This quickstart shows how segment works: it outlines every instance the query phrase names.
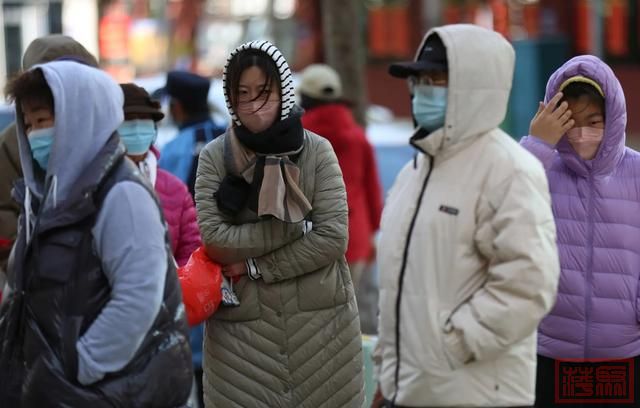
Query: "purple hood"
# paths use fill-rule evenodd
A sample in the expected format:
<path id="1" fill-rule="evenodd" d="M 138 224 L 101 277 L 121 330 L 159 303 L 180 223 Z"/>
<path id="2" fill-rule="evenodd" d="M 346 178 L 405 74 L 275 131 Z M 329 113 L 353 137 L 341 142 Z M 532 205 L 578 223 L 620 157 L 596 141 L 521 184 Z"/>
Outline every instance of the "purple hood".
<path id="1" fill-rule="evenodd" d="M 591 161 L 582 160 L 564 138 L 554 147 L 530 136 L 523 138 L 521 144 L 543 162 L 548 176 L 556 225 L 561 266 L 561 274 L 557 299 L 554 309 L 540 323 L 538 350 L 541 355 L 554 358 L 626 358 L 640 355 L 640 302 L 639 297 L 640 267 L 640 154 L 625 146 L 626 109 L 623 91 L 613 72 L 604 62 L 593 56 L 580 56 L 570 60 L 554 73 L 547 84 L 546 101 L 555 95 L 563 81 L 575 75 L 585 76 L 599 83 L 605 93 L 605 127 L 604 138 L 596 157 Z"/>
<path id="2" fill-rule="evenodd" d="M 596 57 L 589 55 L 575 57 L 568 61 L 553 74 L 547 83 L 545 102 L 549 101 L 559 90 L 561 84 L 569 78 L 579 75 L 592 79 L 600 85 L 605 95 L 605 114 L 606 118 L 603 142 L 595 158 L 591 161 L 585 161 L 578 156 L 564 136 L 556 147 L 565 164 L 578 175 L 586 178 L 590 172 L 595 175 L 603 175 L 610 174 L 619 164 L 624 154 L 625 148 L 625 131 L 627 120 L 625 97 L 620 83 L 609 66 Z"/>

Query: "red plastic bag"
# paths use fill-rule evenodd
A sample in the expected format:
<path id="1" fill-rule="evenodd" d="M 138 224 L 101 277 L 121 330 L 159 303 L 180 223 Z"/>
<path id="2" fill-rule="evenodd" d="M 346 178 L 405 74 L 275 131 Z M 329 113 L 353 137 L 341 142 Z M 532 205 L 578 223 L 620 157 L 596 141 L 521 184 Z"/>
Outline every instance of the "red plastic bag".
<path id="1" fill-rule="evenodd" d="M 182 267 L 178 268 L 178 275 L 182 290 L 183 302 L 185 306 L 188 322 L 191 326 L 195 326 L 203 322 L 213 315 L 219 306 L 222 298 L 222 293 L 221 289 L 223 279 L 221 266 L 211 260 L 206 253 L 203 246 L 194 251 L 186 265 Z"/>

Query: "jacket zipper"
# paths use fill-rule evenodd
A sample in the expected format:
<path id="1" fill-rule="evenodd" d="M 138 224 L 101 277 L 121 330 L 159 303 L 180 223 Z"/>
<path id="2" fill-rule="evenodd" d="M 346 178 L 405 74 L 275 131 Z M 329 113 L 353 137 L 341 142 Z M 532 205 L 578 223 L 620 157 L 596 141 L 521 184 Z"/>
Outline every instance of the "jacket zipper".
<path id="1" fill-rule="evenodd" d="M 593 259 L 594 226 L 594 221 L 592 217 L 594 206 L 594 192 L 593 177 L 589 174 L 589 195 L 587 211 L 588 227 L 588 261 L 585 278 L 586 282 L 585 309 L 585 340 L 584 359 L 588 358 L 590 354 L 590 344 L 589 333 L 592 289 Z"/>
<path id="2" fill-rule="evenodd" d="M 396 323 L 395 332 L 396 358 L 396 363 L 394 379 L 395 389 L 393 397 L 391 401 L 393 406 L 395 406 L 395 402 L 398 395 L 399 385 L 400 361 L 400 310 L 402 293 L 406 268 L 408 260 L 408 255 L 413 231 L 422 202 L 425 191 L 432 173 L 434 157 L 426 153 L 425 153 L 429 159 L 429 168 L 421 189 L 418 199 L 416 208 L 413 214 L 407 235 L 403 252 L 403 257 L 398 280 L 398 293 L 396 301 L 395 310 Z"/>

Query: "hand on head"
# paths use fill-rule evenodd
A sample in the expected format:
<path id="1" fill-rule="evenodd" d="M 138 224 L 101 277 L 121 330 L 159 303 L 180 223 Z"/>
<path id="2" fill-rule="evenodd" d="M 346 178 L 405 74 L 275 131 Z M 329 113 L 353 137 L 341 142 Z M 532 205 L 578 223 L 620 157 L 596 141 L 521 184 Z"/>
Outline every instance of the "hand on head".
<path id="1" fill-rule="evenodd" d="M 562 136 L 576 124 L 572 117 L 572 112 L 569 108 L 568 101 L 563 101 L 559 106 L 558 103 L 563 99 L 563 95 L 560 91 L 546 104 L 540 101 L 538 110 L 531 122 L 529 134 L 538 138 L 554 146 L 558 143 Z"/>

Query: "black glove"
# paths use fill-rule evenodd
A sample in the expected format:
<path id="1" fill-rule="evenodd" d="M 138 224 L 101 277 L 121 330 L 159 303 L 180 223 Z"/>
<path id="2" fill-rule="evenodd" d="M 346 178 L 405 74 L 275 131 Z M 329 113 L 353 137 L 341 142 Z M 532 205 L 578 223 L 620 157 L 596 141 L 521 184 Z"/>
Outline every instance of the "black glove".
<path id="1" fill-rule="evenodd" d="M 216 200 L 218 207 L 224 212 L 233 216 L 237 215 L 242 209 L 246 207 L 250 192 L 250 186 L 243 178 L 231 175 L 226 175 L 220 185 L 218 191 L 214 193 L 214 197 Z"/>

